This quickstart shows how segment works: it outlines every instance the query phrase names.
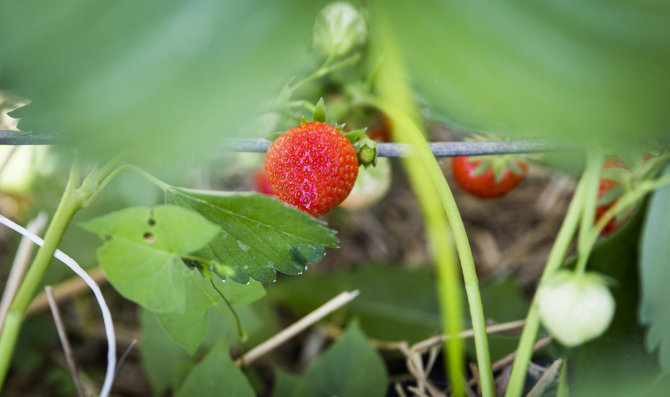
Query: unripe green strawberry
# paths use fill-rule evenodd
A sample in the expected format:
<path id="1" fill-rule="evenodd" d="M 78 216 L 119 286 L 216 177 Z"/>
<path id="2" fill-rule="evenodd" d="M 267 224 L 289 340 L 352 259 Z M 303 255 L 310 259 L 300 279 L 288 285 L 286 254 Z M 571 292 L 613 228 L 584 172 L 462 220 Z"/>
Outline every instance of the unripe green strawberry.
<path id="1" fill-rule="evenodd" d="M 576 346 L 599 336 L 607 329 L 612 320 L 615 308 L 615 302 L 602 276 L 594 273 L 578 274 L 565 270 L 559 272 L 542 283 L 537 292 L 537 300 L 539 315 L 544 325 L 551 335 L 564 345 L 569 347 Z"/>
<path id="2" fill-rule="evenodd" d="M 358 172 L 358 162 L 355 150 L 351 142 L 334 127 L 324 123 L 316 121 L 298 126 L 283 133 L 270 146 L 265 157 L 265 169 L 268 180 L 275 195 L 283 203 L 294 206 L 314 216 L 320 216 L 330 211 L 347 197 L 353 188 Z"/>

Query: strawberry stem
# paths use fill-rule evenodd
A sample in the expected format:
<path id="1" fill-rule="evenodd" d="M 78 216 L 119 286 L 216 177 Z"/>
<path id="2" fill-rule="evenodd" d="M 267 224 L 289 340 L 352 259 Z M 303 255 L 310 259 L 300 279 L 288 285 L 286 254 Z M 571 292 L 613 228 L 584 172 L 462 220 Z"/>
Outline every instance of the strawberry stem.
<path id="1" fill-rule="evenodd" d="M 461 300 L 457 258 L 450 242 L 453 238 L 461 265 L 474 336 L 482 396 L 495 396 L 485 319 L 476 270 L 464 225 L 451 190 L 416 120 L 419 119 L 402 65 L 397 57 L 393 42 L 385 41 L 383 46 L 385 61 L 378 80 L 381 99 L 369 98 L 369 104 L 381 110 L 393 119 L 397 138 L 413 145 L 417 155 L 407 157 L 403 164 L 423 211 L 423 215 L 436 264 L 438 279 L 438 291 L 444 331 L 449 336 L 445 342 L 448 374 L 451 380 L 452 394 L 457 397 L 466 394 L 463 383 L 464 367 L 463 341 L 456 335 L 462 328 Z"/>
<path id="2" fill-rule="evenodd" d="M 582 207 L 583 208 L 581 218 L 578 241 L 578 249 L 579 257 L 576 272 L 580 274 L 584 273 L 587 261 L 591 251 L 592 246 L 589 242 L 589 236 L 594 224 L 596 209 L 598 202 L 598 190 L 600 178 L 600 174 L 604 160 L 603 155 L 597 151 L 590 151 L 587 155 L 586 167 L 583 175 L 583 179 L 585 184 L 585 196 L 583 200 Z"/>
<path id="3" fill-rule="evenodd" d="M 521 336 L 505 396 L 506 397 L 517 397 L 522 395 L 524 385 L 530 360 L 532 356 L 540 325 L 539 314 L 537 308 L 537 295 L 532 300 L 526 319 L 526 323 Z M 582 176 L 569 207 L 565 218 L 551 251 L 545 268 L 541 278 L 540 283 L 560 268 L 566 256 L 580 220 L 586 192 L 585 176 Z"/>

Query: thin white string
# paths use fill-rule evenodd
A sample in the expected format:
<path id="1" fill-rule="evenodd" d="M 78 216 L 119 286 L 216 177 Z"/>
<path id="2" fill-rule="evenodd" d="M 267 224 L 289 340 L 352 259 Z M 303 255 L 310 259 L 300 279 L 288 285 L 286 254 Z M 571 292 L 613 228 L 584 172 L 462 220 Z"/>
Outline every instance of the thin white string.
<path id="1" fill-rule="evenodd" d="M 60 250 L 56 250 L 54 256 L 70 268 L 83 279 L 93 292 L 101 310 L 108 343 L 108 359 L 105 379 L 100 393 L 100 397 L 106 397 L 109 395 L 115 375 L 116 357 L 116 345 L 115 334 L 111 314 L 98 285 L 77 263 L 77 262 Z M 28 238 L 40 247 L 45 243 L 40 237 L 5 217 L 0 214 L 0 222 L 10 228 Z"/>

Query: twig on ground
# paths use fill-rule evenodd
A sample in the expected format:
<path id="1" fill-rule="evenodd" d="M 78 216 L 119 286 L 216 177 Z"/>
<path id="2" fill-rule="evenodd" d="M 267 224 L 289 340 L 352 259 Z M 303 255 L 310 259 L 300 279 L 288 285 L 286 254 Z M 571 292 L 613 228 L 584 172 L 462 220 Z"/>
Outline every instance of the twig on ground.
<path id="1" fill-rule="evenodd" d="M 515 351 L 502 358 L 498 361 L 492 364 L 493 371 L 497 371 L 511 364 L 516 356 L 517 352 Z M 537 341 L 534 347 L 534 352 L 548 346 L 552 339 L 550 336 L 548 336 Z"/>
<path id="2" fill-rule="evenodd" d="M 481 383 L 479 377 L 479 373 L 477 367 L 478 366 L 474 363 L 470 362 L 468 365 L 470 370 L 472 373 L 472 379 L 474 380 L 477 387 L 478 392 L 481 394 Z M 470 390 L 470 385 L 468 384 L 466 388 L 468 390 Z"/>
<path id="3" fill-rule="evenodd" d="M 345 305 L 359 295 L 359 291 L 355 290 L 350 292 L 343 292 L 338 295 L 318 308 L 256 347 L 247 352 L 244 356 L 237 360 L 237 364 L 241 366 L 248 365 L 263 355 L 266 354 L 277 347 L 334 311 Z"/>
<path id="4" fill-rule="evenodd" d="M 555 382 L 559 375 L 563 360 L 559 358 L 553 362 L 549 368 L 547 369 L 527 395 L 527 397 L 538 397 L 542 396 L 547 389 Z"/>
<path id="5" fill-rule="evenodd" d="M 503 369 L 511 364 L 514 360 L 517 354 L 517 351 L 515 351 L 505 356 L 496 362 L 492 364 L 492 369 L 494 372 Z M 538 340 L 534 346 L 534 352 L 548 346 L 552 339 L 552 337 L 548 336 Z M 474 379 L 471 379 L 469 383 L 470 385 L 474 385 Z"/>
<path id="6" fill-rule="evenodd" d="M 80 277 L 76 276 L 62 282 L 53 287 L 53 295 L 57 302 L 76 296 L 89 290 L 89 288 L 85 281 Z M 39 293 L 31 303 L 27 310 L 26 315 L 31 315 L 43 311 L 48 307 L 48 303 L 46 295 L 43 293 Z M 101 285 L 107 282 L 106 276 L 100 267 L 97 267 L 90 270 L 89 275 L 95 282 Z"/>
<path id="7" fill-rule="evenodd" d="M 406 397 L 406 395 L 401 383 L 399 382 L 398 382 L 394 384 L 394 389 L 398 395 L 398 396 L 402 397 Z"/>
<path id="8" fill-rule="evenodd" d="M 121 367 L 126 358 L 130 352 L 137 343 L 138 341 L 137 339 L 133 339 L 122 355 L 119 359 L 116 368 L 114 372 L 118 374 Z"/>
<path id="9" fill-rule="evenodd" d="M 2 330 L 5 318 L 8 312 L 9 308 L 20 285 L 26 270 L 28 268 L 32 254 L 34 250 L 34 245 L 28 238 L 23 237 L 20 242 L 14 258 L 5 288 L 0 303 L 0 330 Z M 47 219 L 46 213 L 40 212 L 37 217 L 28 223 L 27 230 L 39 235 L 46 225 Z M 48 307 L 48 304 L 45 296 L 45 307 Z"/>
<path id="10" fill-rule="evenodd" d="M 51 286 L 46 286 L 45 291 L 52 314 L 65 356 L 66 361 L 76 386 L 79 397 L 86 397 L 86 392 L 80 380 L 76 364 L 72 350 L 68 340 L 64 325 L 62 321 L 58 307 L 53 295 Z"/>

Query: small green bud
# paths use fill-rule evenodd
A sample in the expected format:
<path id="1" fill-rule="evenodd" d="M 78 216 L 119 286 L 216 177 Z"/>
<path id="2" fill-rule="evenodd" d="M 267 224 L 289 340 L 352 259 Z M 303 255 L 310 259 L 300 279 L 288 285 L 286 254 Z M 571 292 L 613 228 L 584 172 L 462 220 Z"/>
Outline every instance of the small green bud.
<path id="1" fill-rule="evenodd" d="M 314 43 L 317 49 L 323 54 L 327 56 L 333 55 L 338 56 L 345 55 L 356 47 L 365 43 L 367 36 L 367 28 L 366 23 L 363 17 L 353 6 L 348 3 L 342 2 L 336 2 L 330 4 L 321 10 L 316 19 L 314 27 Z"/>
<path id="2" fill-rule="evenodd" d="M 365 137 L 359 140 L 353 145 L 357 153 L 359 165 L 362 165 L 367 168 L 371 165 L 375 166 L 377 161 L 377 145 L 375 141 L 369 138 Z"/>

